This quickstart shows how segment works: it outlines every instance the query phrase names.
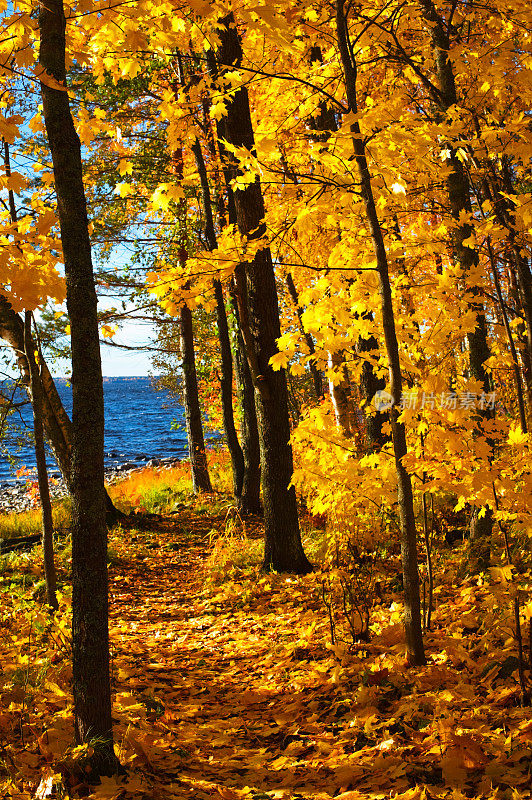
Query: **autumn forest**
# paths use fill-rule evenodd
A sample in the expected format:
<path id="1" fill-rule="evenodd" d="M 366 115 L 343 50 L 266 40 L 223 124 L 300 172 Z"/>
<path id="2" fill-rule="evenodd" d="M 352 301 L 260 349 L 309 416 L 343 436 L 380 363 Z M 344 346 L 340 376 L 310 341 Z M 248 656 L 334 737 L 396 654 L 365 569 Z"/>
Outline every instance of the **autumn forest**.
<path id="1" fill-rule="evenodd" d="M 0 513 L 0 788 L 5 798 L 296 800 L 530 798 L 532 758 L 531 440 L 532 400 L 532 20 L 528 4 L 434 0 L 71 0 L 0 0 L 0 335 L 3 356 L 31 403 L 36 475 L 27 485 L 35 509 Z M 151 320 L 154 371 L 183 407 L 189 457 L 172 465 L 153 464 L 112 482 L 104 469 L 105 413 L 100 349 L 130 318 Z M 18 407 L 4 380 L 0 405 L 0 438 L 5 449 Z M 73 406 L 67 414 L 53 377 L 57 359 L 68 359 Z M 46 450 L 56 461 L 66 496 L 52 497 Z M 206 445 L 208 430 L 221 432 L 217 447 Z"/>

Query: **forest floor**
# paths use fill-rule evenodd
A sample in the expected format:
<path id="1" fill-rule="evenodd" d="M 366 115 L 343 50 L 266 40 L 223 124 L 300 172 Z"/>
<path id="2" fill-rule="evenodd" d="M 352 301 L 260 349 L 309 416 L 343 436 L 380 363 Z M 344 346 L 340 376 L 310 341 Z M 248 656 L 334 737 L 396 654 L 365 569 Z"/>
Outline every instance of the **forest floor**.
<path id="1" fill-rule="evenodd" d="M 76 786 L 77 767 L 87 756 L 87 748 L 73 748 L 67 590 L 61 598 L 62 613 L 51 621 L 28 580 L 41 569 L 32 555 L 5 564 L 0 580 L 2 610 L 0 614 L 0 798 L 59 797 L 67 790 L 102 800 L 122 798 L 250 800 L 394 798 L 429 798 L 494 797 L 514 800 L 531 797 L 532 721 L 529 708 L 521 708 L 510 595 L 502 570 L 496 580 L 453 583 L 457 565 L 448 556 L 439 576 L 432 631 L 426 633 L 427 666 L 407 669 L 404 660 L 401 598 L 391 579 L 399 563 L 393 559 L 382 565 L 381 587 L 371 612 L 371 642 L 332 646 L 328 613 L 321 597 L 323 574 L 318 570 L 309 576 L 263 575 L 241 555 L 260 561 L 260 521 L 227 533 L 226 516 L 184 505 L 170 516 L 140 515 L 112 533 L 110 574 L 112 678 L 116 748 L 128 776 L 104 778 L 98 787 Z"/>

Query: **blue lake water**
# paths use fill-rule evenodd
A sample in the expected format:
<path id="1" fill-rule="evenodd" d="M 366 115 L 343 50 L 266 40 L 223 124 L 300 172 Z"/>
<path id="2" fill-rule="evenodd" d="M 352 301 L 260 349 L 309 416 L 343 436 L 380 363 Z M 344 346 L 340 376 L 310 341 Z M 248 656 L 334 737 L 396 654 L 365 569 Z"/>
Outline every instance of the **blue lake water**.
<path id="1" fill-rule="evenodd" d="M 119 377 L 104 379 L 105 422 L 105 463 L 107 468 L 131 462 L 136 465 L 141 466 L 151 459 L 180 459 L 188 457 L 188 450 L 183 409 L 176 398 L 167 391 L 155 389 L 150 377 Z M 20 450 L 16 448 L 8 430 L 4 438 L 4 445 L 9 452 L 16 456 L 17 466 L 35 467 L 34 449 L 30 440 Z M 62 401 L 70 417 L 72 406 L 71 388 L 65 380 L 57 379 L 56 384 Z M 0 454 L 0 483 L 16 480 L 13 467 Z M 22 419 L 29 428 L 32 424 L 31 406 L 27 404 L 20 409 Z M 17 413 L 9 417 L 21 428 L 22 422 Z M 54 460 L 50 457 L 50 467 L 53 472 L 58 470 Z M 26 400 L 26 395 L 22 392 L 17 396 L 17 400 Z M 171 426 L 174 421 L 181 427 L 176 430 Z"/>

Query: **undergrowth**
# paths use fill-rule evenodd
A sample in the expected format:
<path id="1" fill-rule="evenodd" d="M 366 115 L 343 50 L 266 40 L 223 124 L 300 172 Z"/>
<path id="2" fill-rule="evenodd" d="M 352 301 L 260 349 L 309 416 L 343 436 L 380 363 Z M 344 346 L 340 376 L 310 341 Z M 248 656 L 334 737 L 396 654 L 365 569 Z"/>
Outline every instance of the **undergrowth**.
<path id="1" fill-rule="evenodd" d="M 428 666 L 405 673 L 402 590 L 395 579 L 401 559 L 388 548 L 372 561 L 360 544 L 351 547 L 349 564 L 337 557 L 325 604 L 323 590 L 331 531 L 317 530 L 317 519 L 302 516 L 302 541 L 317 571 L 304 577 L 259 573 L 263 552 L 263 521 L 241 519 L 235 510 L 219 513 L 228 496 L 209 495 L 139 529 L 126 525 L 110 531 L 110 560 L 113 715 L 117 752 L 130 777 L 105 779 L 101 787 L 80 787 L 93 800 L 139 800 L 141 796 L 236 800 L 295 800 L 306 795 L 325 800 L 346 794 L 390 796 L 413 800 L 429 796 L 435 800 L 463 800 L 467 797 L 512 800 L 510 787 L 529 785 L 530 712 L 521 706 L 510 570 L 497 568 L 477 580 L 455 581 L 461 550 L 445 549 L 445 569 L 438 570 L 432 630 L 425 632 Z M 41 549 L 3 556 L 0 573 L 0 699 L 5 710 L 0 715 L 0 780 L 11 786 L 6 796 L 44 799 L 66 791 L 61 775 L 76 775 L 87 753 L 73 745 L 69 579 L 71 552 L 68 542 L 57 551 L 61 612 L 51 616 L 44 603 Z M 171 469 L 136 482 L 136 474 L 114 490 L 141 488 L 140 497 L 157 497 Z M 360 631 L 346 629 L 362 601 L 368 604 L 367 641 L 360 641 Z M 532 610 L 519 579 L 514 582 L 521 602 L 524 637 Z M 357 593 L 341 597 L 350 570 L 359 569 Z M 179 774 L 181 783 L 168 791 L 168 774 Z M 240 771 L 243 764 L 252 764 L 243 780 Z M 525 657 L 530 660 L 528 640 L 524 641 Z"/>
<path id="2" fill-rule="evenodd" d="M 16 538 L 34 535 L 41 533 L 42 525 L 41 510 L 39 508 L 17 513 L 0 514 L 0 539 L 7 539 Z M 70 525 L 70 502 L 66 497 L 53 503 L 53 512 L 54 530 L 66 535 Z"/>
<path id="3" fill-rule="evenodd" d="M 223 533 L 213 529 L 210 538 L 211 551 L 205 565 L 208 583 L 212 585 L 220 585 L 228 581 L 234 580 L 238 576 L 247 576 L 260 565 L 263 551 L 263 544 L 261 539 L 251 539 L 243 529 L 238 530 L 235 526 L 229 525 Z"/>
<path id="4" fill-rule="evenodd" d="M 190 498 L 192 491 L 188 465 L 183 462 L 174 467 L 146 468 L 132 472 L 126 478 L 108 486 L 108 492 L 111 498 L 120 510 L 126 513 L 136 512 L 147 513 L 171 513 L 178 506 Z"/>

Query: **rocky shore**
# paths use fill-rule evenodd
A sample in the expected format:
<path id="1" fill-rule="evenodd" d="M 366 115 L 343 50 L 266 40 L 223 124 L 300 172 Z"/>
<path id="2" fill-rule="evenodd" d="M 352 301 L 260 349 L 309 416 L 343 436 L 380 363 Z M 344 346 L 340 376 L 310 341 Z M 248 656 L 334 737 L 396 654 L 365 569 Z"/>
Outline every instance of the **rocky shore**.
<path id="1" fill-rule="evenodd" d="M 36 507 L 36 502 L 29 484 L 36 484 L 37 476 L 31 476 L 28 481 L 20 479 L 16 481 L 0 483 L 0 514 L 5 514 L 22 512 Z M 153 458 L 141 465 L 132 461 L 105 469 L 105 479 L 107 484 L 122 480 L 134 472 L 149 468 L 169 468 L 178 463 L 179 459 L 172 458 L 158 459 Z M 56 471 L 49 472 L 50 492 L 52 499 L 57 499 L 66 495 L 66 488 L 60 473 Z"/>

